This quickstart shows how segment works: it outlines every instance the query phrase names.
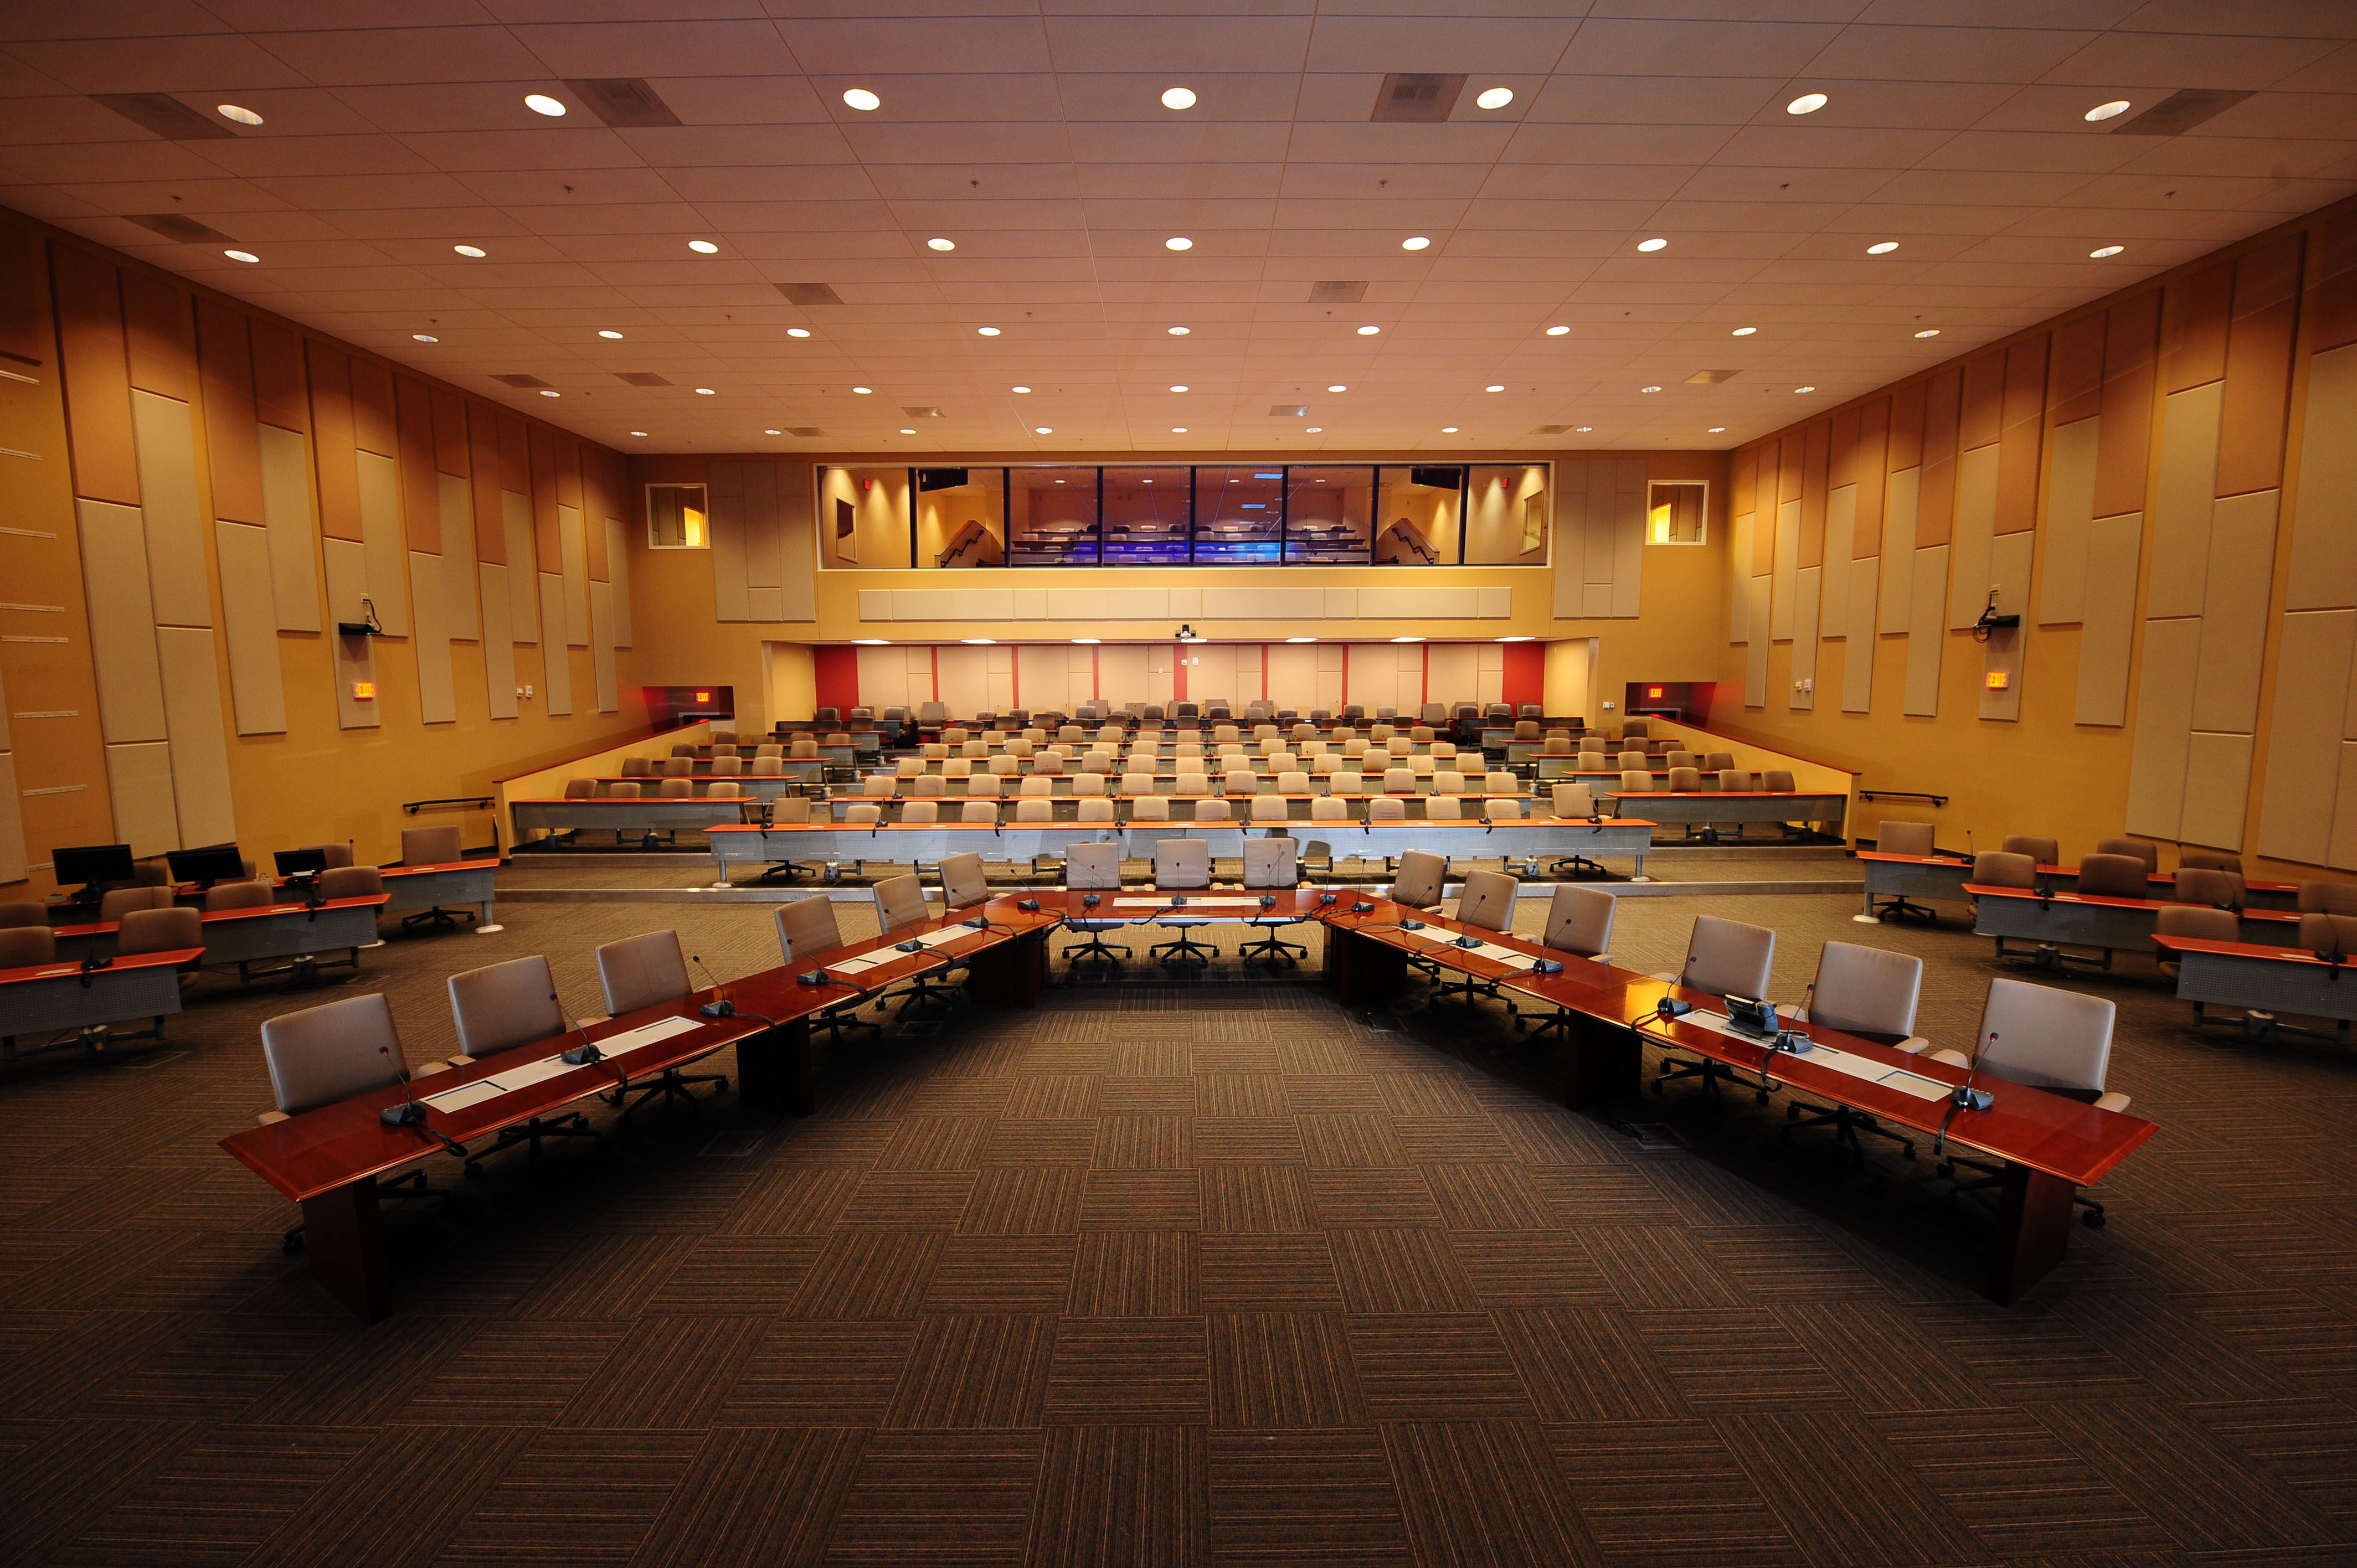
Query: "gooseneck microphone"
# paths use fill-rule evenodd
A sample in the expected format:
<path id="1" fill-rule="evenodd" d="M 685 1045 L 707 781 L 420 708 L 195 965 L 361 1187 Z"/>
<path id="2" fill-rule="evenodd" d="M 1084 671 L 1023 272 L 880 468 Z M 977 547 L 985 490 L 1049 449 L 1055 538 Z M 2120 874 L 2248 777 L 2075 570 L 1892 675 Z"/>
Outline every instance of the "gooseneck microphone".
<path id="1" fill-rule="evenodd" d="M 700 1015 L 708 1018 L 722 1018 L 735 1015 L 737 1012 L 734 1003 L 723 993 L 698 1008 Z M 716 992 L 723 992 L 723 988 L 698 955 L 690 954 L 690 960 L 703 974 L 711 988 Z"/>
<path id="2" fill-rule="evenodd" d="M 580 1034 L 582 1044 L 561 1052 L 561 1058 L 566 1064 L 576 1066 L 593 1064 L 606 1059 L 597 1046 L 587 1037 L 585 1026 L 567 1018 L 556 992 L 551 991 L 549 998 L 565 1022 L 565 1034 Z"/>
<path id="3" fill-rule="evenodd" d="M 410 1076 L 405 1070 L 402 1070 L 404 1096 L 404 1103 L 384 1107 L 380 1112 L 380 1122 L 388 1126 L 421 1125 L 425 1122 L 426 1107 L 415 1101 Z M 393 1060 L 390 1045 L 385 1044 L 379 1047 L 380 1055 L 391 1064 Z"/>
<path id="4" fill-rule="evenodd" d="M 1942 1154 L 1950 1123 L 1960 1111 L 1986 1111 L 1993 1102 L 1993 1096 L 1987 1091 L 1976 1090 L 1974 1086 L 1979 1052 L 1968 1062 L 1966 1080 L 1953 1090 L 1948 1108 L 1936 1135 L 1932 1153 L 1935 1159 Z M 1992 1031 L 1983 1050 L 1993 1047 L 2000 1036 Z"/>

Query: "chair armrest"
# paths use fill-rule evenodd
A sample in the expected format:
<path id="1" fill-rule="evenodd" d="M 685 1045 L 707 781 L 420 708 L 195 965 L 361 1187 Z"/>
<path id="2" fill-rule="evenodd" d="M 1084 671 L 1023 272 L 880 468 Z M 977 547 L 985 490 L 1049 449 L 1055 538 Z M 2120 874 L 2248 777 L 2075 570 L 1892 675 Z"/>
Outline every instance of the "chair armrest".
<path id="1" fill-rule="evenodd" d="M 1923 1053 L 1931 1048 L 1931 1042 L 1926 1038 L 1920 1036 L 1911 1036 L 1898 1043 L 1894 1049 L 1911 1055 Z"/>
<path id="2" fill-rule="evenodd" d="M 449 1070 L 452 1065 L 449 1061 L 436 1060 L 418 1067 L 412 1073 L 413 1079 Z"/>
<path id="3" fill-rule="evenodd" d="M 1806 1023 L 1810 1021 L 1808 1012 L 1805 1007 L 1796 1007 L 1789 1010 L 1786 1015 L 1792 1022 Z"/>
<path id="4" fill-rule="evenodd" d="M 257 1124 L 267 1125 L 290 1120 L 288 1114 L 278 1111 L 273 1110 L 261 1112 L 257 1117 Z"/>
<path id="5" fill-rule="evenodd" d="M 1961 1052 L 1945 1048 L 1932 1050 L 1924 1054 L 1926 1059 L 1938 1061 L 1958 1068 L 1970 1068 L 1970 1059 Z"/>
<path id="6" fill-rule="evenodd" d="M 1652 974 L 1648 978 L 1670 983 L 1676 983 L 1679 977 L 1674 973 L 1658 972 Z"/>
<path id="7" fill-rule="evenodd" d="M 2125 1093 L 2114 1091 L 2103 1094 L 2093 1102 L 2096 1108 L 2113 1112 L 2125 1112 L 2131 1101 L 2131 1097 Z"/>

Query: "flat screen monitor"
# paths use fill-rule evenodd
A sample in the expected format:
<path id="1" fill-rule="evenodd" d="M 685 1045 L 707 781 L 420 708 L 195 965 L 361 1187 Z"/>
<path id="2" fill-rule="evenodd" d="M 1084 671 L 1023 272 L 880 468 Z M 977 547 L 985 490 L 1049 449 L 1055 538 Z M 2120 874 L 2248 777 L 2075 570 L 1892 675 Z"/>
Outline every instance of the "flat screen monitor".
<path id="1" fill-rule="evenodd" d="M 197 883 L 209 886 L 218 881 L 234 881 L 245 877 L 244 861 L 238 847 L 233 842 L 188 850 L 167 852 L 167 860 L 172 876 L 178 881 Z"/>
<path id="2" fill-rule="evenodd" d="M 282 877 L 320 873 L 327 869 L 326 852 L 317 847 L 287 851 L 274 852 L 274 858 L 276 871 Z"/>
<path id="3" fill-rule="evenodd" d="M 92 886 L 107 883 L 129 883 L 135 878 L 132 851 L 128 844 L 119 844 L 60 847 L 52 852 L 53 876 L 60 886 Z"/>

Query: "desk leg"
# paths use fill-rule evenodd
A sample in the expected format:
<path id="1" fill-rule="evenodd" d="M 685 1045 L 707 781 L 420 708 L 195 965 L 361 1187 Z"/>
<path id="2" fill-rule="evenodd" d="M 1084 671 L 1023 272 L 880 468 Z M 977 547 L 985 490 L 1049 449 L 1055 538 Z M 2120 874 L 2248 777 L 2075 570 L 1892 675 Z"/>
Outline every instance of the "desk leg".
<path id="1" fill-rule="evenodd" d="M 740 1103 L 759 1111 L 807 1117 L 814 1109 L 813 1065 L 811 1029 L 807 1019 L 798 1018 L 737 1042 L 738 1092 Z"/>
<path id="2" fill-rule="evenodd" d="M 476 935 L 494 934 L 505 929 L 498 922 L 495 911 L 495 898 L 487 895 L 479 903 L 480 917 L 475 930 Z"/>
<path id="3" fill-rule="evenodd" d="M 2008 1164 L 2002 1173 L 1994 1249 L 1984 1294 L 1997 1304 L 2010 1305 L 2027 1293 L 2063 1257 L 2067 1249 L 2075 1187 L 2064 1179 L 2016 1164 Z"/>
<path id="4" fill-rule="evenodd" d="M 1582 1109 L 1639 1093 L 1641 1072 L 1641 1047 L 1635 1032 L 1601 1019 L 1581 1016 L 1567 1036 L 1564 1104 L 1572 1109 Z"/>
<path id="5" fill-rule="evenodd" d="M 998 1007 L 1033 1007 L 1045 983 L 1047 942 L 1045 930 L 1024 933 L 974 955 L 969 964 L 965 989 L 974 999 Z"/>
<path id="6" fill-rule="evenodd" d="M 1371 1006 L 1396 993 L 1404 985 L 1406 969 L 1405 953 L 1346 929 L 1329 928 L 1327 960 L 1329 983 L 1335 987 L 1339 1001 L 1347 1007 Z"/>
<path id="7" fill-rule="evenodd" d="M 376 1323 L 388 1316 L 390 1308 L 389 1277 L 374 1177 L 365 1178 L 303 1200 L 304 1244 L 315 1279 L 363 1322 Z"/>
<path id="8" fill-rule="evenodd" d="M 1640 883 L 1649 881 L 1644 870 L 1646 854 L 1645 850 L 1639 850 L 1634 857 L 1634 865 L 1631 881 Z"/>

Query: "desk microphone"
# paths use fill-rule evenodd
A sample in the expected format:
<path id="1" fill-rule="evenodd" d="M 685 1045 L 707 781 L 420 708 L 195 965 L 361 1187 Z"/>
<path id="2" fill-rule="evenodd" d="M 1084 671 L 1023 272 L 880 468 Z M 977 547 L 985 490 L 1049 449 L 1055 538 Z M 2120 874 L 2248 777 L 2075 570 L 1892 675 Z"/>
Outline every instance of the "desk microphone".
<path id="1" fill-rule="evenodd" d="M 699 1007 L 700 1015 L 709 1018 L 721 1018 L 736 1015 L 737 1009 L 733 1002 L 723 994 Z M 691 961 L 694 963 L 715 991 L 721 991 L 721 986 L 698 955 L 690 955 Z"/>
<path id="2" fill-rule="evenodd" d="M 384 1107 L 380 1112 L 380 1122 L 389 1126 L 422 1125 L 425 1121 L 427 1108 L 414 1101 L 410 1076 L 404 1070 L 404 1101 L 402 1104 Z M 380 1045 L 380 1056 L 392 1063 L 390 1045 Z"/>
<path id="3" fill-rule="evenodd" d="M 1694 1011 L 1694 1004 L 1666 995 L 1658 1000 L 1654 1010 L 1657 1016 L 1665 1021 L 1682 1016 Z"/>
<path id="4" fill-rule="evenodd" d="M 1039 901 L 1035 897 L 1027 897 L 1017 901 L 1016 907 L 1018 910 L 1025 912 L 1038 912 L 1040 908 Z"/>
<path id="5" fill-rule="evenodd" d="M 1338 903 L 1339 899 L 1337 894 L 1330 892 L 1324 892 L 1319 895 L 1318 901 L 1320 907 L 1329 907 Z"/>
<path id="6" fill-rule="evenodd" d="M 87 989 L 93 985 L 92 976 L 95 972 L 111 967 L 113 961 L 113 958 L 101 959 L 93 955 L 85 957 L 81 963 L 81 987 Z"/>
<path id="7" fill-rule="evenodd" d="M 1372 903 L 1362 899 L 1355 900 L 1350 912 L 1355 915 L 1361 915 L 1374 912 L 1376 907 Z"/>
<path id="8" fill-rule="evenodd" d="M 1986 1111 L 1993 1102 L 1993 1096 L 1987 1091 L 1976 1090 L 1974 1086 L 1978 1053 L 1968 1062 L 1966 1080 L 1953 1090 L 1948 1108 L 1936 1135 L 1932 1152 L 1935 1159 L 1941 1155 L 1950 1122 L 1961 1110 Z M 1992 1031 L 1983 1050 L 1993 1047 L 2000 1036 Z"/>
<path id="9" fill-rule="evenodd" d="M 1098 894 L 1092 892 L 1084 894 L 1082 903 L 1084 908 L 1095 908 L 1101 901 Z"/>
<path id="10" fill-rule="evenodd" d="M 1534 958 L 1531 972 L 1535 975 L 1545 976 L 1562 973 L 1566 966 L 1559 961 L 1554 961 L 1543 958 Z"/>
<path id="11" fill-rule="evenodd" d="M 1258 900 L 1260 909 L 1266 910 L 1274 908 L 1276 901 L 1273 894 L 1263 894 Z"/>
<path id="12" fill-rule="evenodd" d="M 1480 939 L 1469 932 L 1461 935 L 1454 940 L 1453 945 L 1461 949 L 1474 949 L 1482 945 Z"/>
<path id="13" fill-rule="evenodd" d="M 583 1044 L 561 1053 L 561 1059 L 572 1066 L 588 1065 L 605 1060 L 602 1050 L 586 1035 L 586 1026 L 568 1020 L 564 1033 L 580 1033 Z M 552 992 L 548 999 L 558 1007 L 561 1018 L 565 1016 L 556 992 Z"/>
<path id="14" fill-rule="evenodd" d="M 1399 929 L 1405 931 L 1417 931 L 1426 929 L 1426 922 L 1411 918 L 1405 918 L 1399 922 Z"/>

